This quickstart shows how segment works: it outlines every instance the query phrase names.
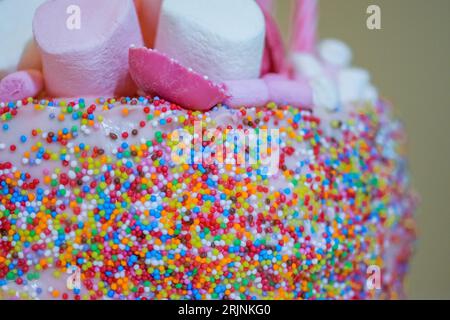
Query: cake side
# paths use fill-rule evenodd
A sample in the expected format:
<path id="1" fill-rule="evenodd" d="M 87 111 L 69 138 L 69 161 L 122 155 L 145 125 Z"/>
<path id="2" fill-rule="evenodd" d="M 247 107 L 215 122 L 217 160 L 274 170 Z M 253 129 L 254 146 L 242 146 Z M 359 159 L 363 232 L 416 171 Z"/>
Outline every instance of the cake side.
<path id="1" fill-rule="evenodd" d="M 1 252 L 0 269 L 0 295 L 4 298 L 60 298 L 237 299 L 395 298 L 402 296 L 402 282 L 414 235 L 412 216 L 413 199 L 405 173 L 402 127 L 390 117 L 390 107 L 384 103 L 349 108 L 330 117 L 317 117 L 311 109 L 270 104 L 264 108 L 231 109 L 219 107 L 205 113 L 187 111 L 163 100 L 142 97 L 122 100 L 26 101 L 1 106 L 0 165 Z M 257 133 L 257 144 L 267 148 L 262 157 L 255 156 L 251 145 L 229 135 L 226 129 L 246 134 Z M 381 290 L 370 290 L 366 284 L 369 266 L 379 266 L 383 279 Z M 80 270 L 81 287 L 71 290 L 67 288 L 68 271 Z M 272 154 L 279 154 L 276 170 L 263 160 Z M 179 132 L 192 133 L 191 140 L 174 139 Z M 189 157 L 183 159 L 180 150 L 191 150 Z M 28 126 L 23 126 L 23 119 L 36 119 Z M 215 152 L 223 146 L 222 159 Z M 258 160 L 249 164 L 251 158 Z"/>

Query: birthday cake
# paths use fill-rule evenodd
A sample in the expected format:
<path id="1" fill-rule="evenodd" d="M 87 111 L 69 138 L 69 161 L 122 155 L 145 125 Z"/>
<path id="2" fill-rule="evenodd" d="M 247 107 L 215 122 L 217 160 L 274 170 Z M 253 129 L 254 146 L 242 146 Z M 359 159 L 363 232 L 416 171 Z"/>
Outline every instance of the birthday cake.
<path id="1" fill-rule="evenodd" d="M 405 136 L 401 124 L 393 118 L 391 105 L 379 97 L 367 71 L 351 66 L 352 52 L 344 43 L 334 39 L 316 41 L 317 0 L 296 0 L 290 45 L 285 46 L 273 17 L 271 1 L 234 0 L 0 0 L 0 36 L 14 39 L 6 26 L 15 25 L 22 29 L 9 49 L 0 52 L 0 196 L 0 299 L 387 299 L 404 297 L 403 284 L 415 237 L 414 212 L 415 199 L 410 187 L 404 150 Z"/>

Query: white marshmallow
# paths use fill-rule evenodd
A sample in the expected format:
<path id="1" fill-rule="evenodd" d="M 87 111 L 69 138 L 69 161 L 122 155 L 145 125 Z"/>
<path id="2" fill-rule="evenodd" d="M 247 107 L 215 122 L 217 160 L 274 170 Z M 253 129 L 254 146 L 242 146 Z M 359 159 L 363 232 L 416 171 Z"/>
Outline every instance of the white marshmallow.
<path id="1" fill-rule="evenodd" d="M 325 75 L 324 74 L 324 69 L 316 57 L 310 54 L 300 53 L 294 53 L 291 57 L 292 62 L 296 72 L 298 75 L 302 75 L 308 78 L 313 78 Z"/>
<path id="2" fill-rule="evenodd" d="M 10 73 L 20 70 L 32 68 L 36 69 L 40 69 L 40 57 L 33 42 L 32 23 L 33 17 L 36 10 L 39 5 L 47 0 L 0 0 L 0 36 L 2 48 L 0 55 L 0 79 Z"/>
<path id="3" fill-rule="evenodd" d="M 314 106 L 325 109 L 329 111 L 337 111 L 339 108 L 339 93 L 337 87 L 334 82 L 330 79 L 326 77 L 318 77 L 311 81 L 310 81 L 313 92 L 313 98 Z"/>
<path id="4" fill-rule="evenodd" d="M 349 67 L 352 59 L 352 53 L 349 47 L 339 40 L 330 39 L 322 41 L 318 48 L 320 60 L 313 55 L 296 53 L 291 56 L 292 63 L 297 76 L 302 76 L 307 78 L 313 91 L 313 102 L 316 107 L 322 108 L 333 112 L 338 110 L 342 106 L 349 103 L 360 102 L 368 102 L 375 104 L 378 99 L 378 91 L 371 83 L 370 75 L 365 69 Z"/>
<path id="5" fill-rule="evenodd" d="M 261 68 L 265 37 L 265 23 L 263 13 L 254 0 L 165 0 L 162 5 L 155 48 L 159 51 L 177 60 L 186 67 L 191 68 L 197 72 L 208 76 L 211 80 L 218 81 L 251 79 L 259 77 Z"/>
<path id="6" fill-rule="evenodd" d="M 335 83 L 326 73 L 322 64 L 314 55 L 301 53 L 294 53 L 291 58 L 294 68 L 296 72 L 297 76 L 303 76 L 307 78 L 313 92 L 313 102 L 315 107 L 323 108 L 329 111 L 336 111 L 339 107 L 339 92 Z"/>
<path id="7" fill-rule="evenodd" d="M 342 103 L 349 103 L 363 100 L 364 95 L 366 88 L 370 86 L 370 74 L 366 70 L 359 68 L 348 68 L 340 71 L 338 77 L 338 83 L 340 95 Z"/>
<path id="8" fill-rule="evenodd" d="M 371 103 L 375 105 L 379 98 L 378 90 L 373 85 L 369 85 L 369 86 L 365 88 L 363 95 L 363 100 Z"/>
<path id="9" fill-rule="evenodd" d="M 319 54 L 322 60 L 326 63 L 332 66 L 344 68 L 350 66 L 352 61 L 352 52 L 350 48 L 343 42 L 339 40 L 335 39 L 322 40 L 318 47 Z"/>

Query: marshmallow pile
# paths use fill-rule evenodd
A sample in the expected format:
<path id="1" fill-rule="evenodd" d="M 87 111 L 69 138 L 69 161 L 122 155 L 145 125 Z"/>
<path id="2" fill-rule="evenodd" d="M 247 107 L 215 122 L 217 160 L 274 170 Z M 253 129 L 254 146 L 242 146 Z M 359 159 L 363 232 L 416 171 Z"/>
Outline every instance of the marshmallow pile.
<path id="1" fill-rule="evenodd" d="M 263 106 L 270 102 L 300 106 L 312 106 L 336 112 L 343 105 L 366 101 L 374 103 L 379 97 L 367 71 L 351 67 L 352 52 L 345 44 L 337 40 L 324 40 L 317 48 L 318 55 L 294 52 L 289 62 L 278 27 L 270 12 L 270 1 L 234 0 L 62 0 L 55 1 L 35 0 L 2 0 L 0 4 L 0 23 L 8 28 L 0 28 L 0 35 L 6 40 L 7 50 L 2 51 L 0 62 L 0 101 L 6 101 L 38 96 L 44 90 L 50 97 L 65 97 L 132 96 L 138 93 L 157 95 L 189 109 L 208 110 L 222 102 L 232 107 L 251 106 Z M 290 73 L 293 68 L 295 76 Z"/>
<path id="2" fill-rule="evenodd" d="M 297 75 L 307 78 L 313 90 L 313 102 L 316 107 L 323 108 L 332 111 L 338 110 L 341 106 L 354 103 L 362 103 L 366 102 L 375 103 L 378 99 L 378 93 L 376 88 L 372 85 L 370 75 L 366 70 L 351 66 L 352 60 L 352 50 L 344 43 L 335 39 L 328 39 L 322 41 L 318 46 L 318 59 L 315 55 L 307 53 L 292 53 L 292 62 Z"/>

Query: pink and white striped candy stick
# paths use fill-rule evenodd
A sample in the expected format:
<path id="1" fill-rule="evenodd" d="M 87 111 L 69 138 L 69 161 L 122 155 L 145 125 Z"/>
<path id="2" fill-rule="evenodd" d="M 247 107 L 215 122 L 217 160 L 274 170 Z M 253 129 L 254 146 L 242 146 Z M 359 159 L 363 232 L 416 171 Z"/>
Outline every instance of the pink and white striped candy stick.
<path id="1" fill-rule="evenodd" d="M 296 0 L 295 6 L 293 28 L 292 32 L 291 45 L 293 52 L 311 53 L 315 52 L 318 20 L 318 0 Z"/>
<path id="2" fill-rule="evenodd" d="M 258 3 L 268 12 L 272 12 L 274 8 L 274 5 L 273 0 L 257 0 Z"/>

